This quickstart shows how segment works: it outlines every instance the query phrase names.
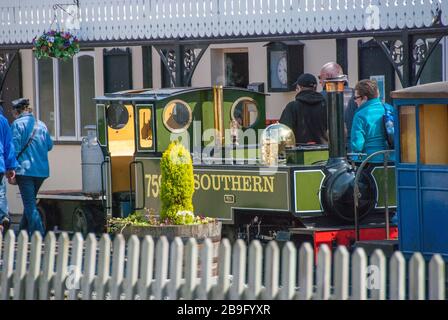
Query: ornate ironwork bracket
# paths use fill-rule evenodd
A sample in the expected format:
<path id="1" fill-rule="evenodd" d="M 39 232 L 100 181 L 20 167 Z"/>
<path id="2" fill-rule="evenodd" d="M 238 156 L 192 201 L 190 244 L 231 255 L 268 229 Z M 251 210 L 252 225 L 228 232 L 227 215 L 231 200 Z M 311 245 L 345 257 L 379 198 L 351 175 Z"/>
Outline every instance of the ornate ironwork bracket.
<path id="1" fill-rule="evenodd" d="M 426 63 L 444 35 L 439 33 L 429 34 L 410 34 L 405 30 L 401 33 L 401 37 L 383 37 L 377 36 L 375 39 L 385 53 L 389 60 L 392 64 L 399 78 L 401 83 L 404 88 L 416 85 L 420 78 L 422 72 Z"/>
<path id="2" fill-rule="evenodd" d="M 14 60 L 19 53 L 18 49 L 13 52 L 8 52 L 0 53 L 0 97 L 1 99 L 4 84 L 8 73 L 14 61 Z"/>
<path id="3" fill-rule="evenodd" d="M 208 44 L 200 45 L 180 45 L 160 45 L 155 47 L 161 58 L 165 68 L 170 77 L 171 86 L 182 87 L 191 86 L 191 80 L 195 70 L 199 62 L 209 45 Z"/>

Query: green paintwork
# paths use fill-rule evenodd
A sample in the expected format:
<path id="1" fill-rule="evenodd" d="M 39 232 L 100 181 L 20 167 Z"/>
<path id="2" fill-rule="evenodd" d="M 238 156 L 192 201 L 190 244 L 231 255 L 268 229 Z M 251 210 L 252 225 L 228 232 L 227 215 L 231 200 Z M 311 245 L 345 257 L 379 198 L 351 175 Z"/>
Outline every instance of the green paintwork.
<path id="1" fill-rule="evenodd" d="M 301 171 L 294 171 L 295 183 L 295 212 L 316 212 L 314 213 L 323 212 L 320 204 L 319 197 L 320 188 L 322 181 L 325 177 L 324 173 L 322 171 L 305 170 Z"/>
<path id="2" fill-rule="evenodd" d="M 228 220 L 232 220 L 232 208 L 241 208 L 270 209 L 280 211 L 289 211 L 290 198 L 289 171 L 278 171 L 271 176 L 261 175 L 258 167 L 249 168 L 240 168 L 233 166 L 211 165 L 206 168 L 194 168 L 195 180 L 195 191 L 193 201 L 195 208 L 195 214 Z M 145 207 L 149 209 L 154 209 L 156 213 L 160 211 L 160 177 L 159 158 L 136 158 L 144 164 L 145 180 Z M 215 187 L 220 190 L 213 190 L 212 182 L 214 178 L 218 181 L 217 176 L 230 177 L 237 176 L 242 178 L 235 180 L 240 182 L 239 187 L 232 186 L 231 180 L 226 184 L 223 179 L 221 182 L 216 182 Z M 143 181 L 139 171 L 137 171 L 137 206 L 141 206 L 143 201 L 142 185 Z M 272 193 L 270 188 L 263 188 L 264 183 L 259 186 L 262 188 L 255 191 L 252 183 L 253 179 L 267 179 L 272 182 Z M 243 177 L 247 177 L 245 181 L 250 181 L 251 191 L 244 191 Z M 202 187 L 198 189 L 197 187 L 200 183 L 202 178 Z M 206 189 L 209 184 L 210 188 Z"/>
<path id="3" fill-rule="evenodd" d="M 95 107 L 97 107 L 97 130 L 98 140 L 101 146 L 106 146 L 107 142 L 107 133 L 106 120 L 106 116 L 105 105 L 101 104 L 99 104 Z"/>
<path id="4" fill-rule="evenodd" d="M 329 156 L 328 150 L 295 150 L 293 151 L 287 151 L 287 163 L 291 164 L 306 165 L 312 165 L 318 163 L 316 162 L 324 161 L 328 160 L 328 156 Z"/>
<path id="5" fill-rule="evenodd" d="M 373 170 L 372 175 L 376 181 L 378 188 L 378 198 L 377 207 L 384 208 L 384 196 L 385 192 L 384 183 L 384 167 L 377 167 Z M 396 207 L 396 188 L 395 171 L 395 167 L 388 167 L 388 207 Z"/>

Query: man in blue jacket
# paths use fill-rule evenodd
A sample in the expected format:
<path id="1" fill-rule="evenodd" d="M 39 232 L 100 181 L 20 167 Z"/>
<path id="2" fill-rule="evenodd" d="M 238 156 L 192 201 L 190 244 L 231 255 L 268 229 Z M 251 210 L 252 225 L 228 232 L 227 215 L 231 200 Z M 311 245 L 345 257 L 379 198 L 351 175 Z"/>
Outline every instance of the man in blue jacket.
<path id="1" fill-rule="evenodd" d="M 12 134 L 18 166 L 16 172 L 16 180 L 20 191 L 24 209 L 24 213 L 20 225 L 20 229 L 26 229 L 30 236 L 37 231 L 44 235 L 45 232 L 42 220 L 36 208 L 36 196 L 43 182 L 49 175 L 48 151 L 52 149 L 53 143 L 47 128 L 44 123 L 36 119 L 30 109 L 28 99 L 21 98 L 12 102 L 12 105 L 16 114 L 16 119 L 12 125 Z"/>
<path id="2" fill-rule="evenodd" d="M 376 82 L 371 80 L 361 80 L 355 87 L 355 101 L 359 106 L 354 116 L 351 133 L 351 145 L 353 153 L 364 153 L 369 155 L 377 151 L 390 149 L 389 148 L 386 138 L 383 116 L 386 108 L 393 110 L 392 106 L 385 104 L 379 99 L 378 88 Z M 379 155 L 372 158 L 370 162 L 383 162 L 383 156 Z M 395 160 L 393 153 L 389 158 L 391 162 Z"/>
<path id="3" fill-rule="evenodd" d="M 17 166 L 17 162 L 15 156 L 15 150 L 12 141 L 12 136 L 10 127 L 8 121 L 3 114 L 3 102 L 4 101 L 0 100 L 0 148 L 1 152 L 0 163 L 0 232 L 4 232 L 9 228 L 10 222 L 7 203 L 6 194 L 6 182 L 4 178 L 5 176 L 8 178 L 13 178 L 15 174 L 14 170 Z"/>

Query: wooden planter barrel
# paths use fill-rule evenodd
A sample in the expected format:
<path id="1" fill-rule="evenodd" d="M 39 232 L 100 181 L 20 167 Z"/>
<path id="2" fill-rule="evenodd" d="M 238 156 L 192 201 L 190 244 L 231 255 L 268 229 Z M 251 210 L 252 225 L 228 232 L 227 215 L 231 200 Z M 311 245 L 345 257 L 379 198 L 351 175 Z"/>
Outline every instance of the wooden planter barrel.
<path id="1" fill-rule="evenodd" d="M 200 271 L 201 259 L 200 255 L 203 245 L 205 239 L 209 238 L 212 242 L 213 246 L 212 263 L 212 275 L 217 275 L 218 271 L 218 261 L 219 247 L 221 239 L 221 235 L 222 223 L 218 221 L 206 224 L 188 225 L 147 226 L 126 226 L 120 233 L 127 239 L 134 235 L 135 235 L 139 238 L 143 238 L 146 236 L 151 236 L 154 240 L 155 244 L 161 236 L 165 236 L 170 243 L 177 237 L 181 238 L 185 246 L 189 238 L 195 238 L 197 243 L 198 251 L 198 276 L 200 276 Z"/>

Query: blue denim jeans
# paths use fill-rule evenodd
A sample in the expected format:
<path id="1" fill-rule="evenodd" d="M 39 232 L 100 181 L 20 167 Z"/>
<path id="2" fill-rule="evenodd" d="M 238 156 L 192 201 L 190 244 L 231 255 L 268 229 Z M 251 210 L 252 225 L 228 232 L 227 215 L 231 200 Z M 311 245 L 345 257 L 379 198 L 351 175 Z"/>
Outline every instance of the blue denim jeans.
<path id="1" fill-rule="evenodd" d="M 45 233 L 44 227 L 40 216 L 36 206 L 36 196 L 45 178 L 17 175 L 16 180 L 20 191 L 24 209 L 24 213 L 20 222 L 20 230 L 27 230 L 30 237 L 35 231 L 39 231 L 43 236 Z"/>
<path id="2" fill-rule="evenodd" d="M 7 181 L 6 177 L 3 175 L 2 174 L 2 178 L 0 181 L 0 221 L 2 221 L 5 217 L 9 218 L 9 213 L 7 201 L 7 193 L 6 189 Z"/>

